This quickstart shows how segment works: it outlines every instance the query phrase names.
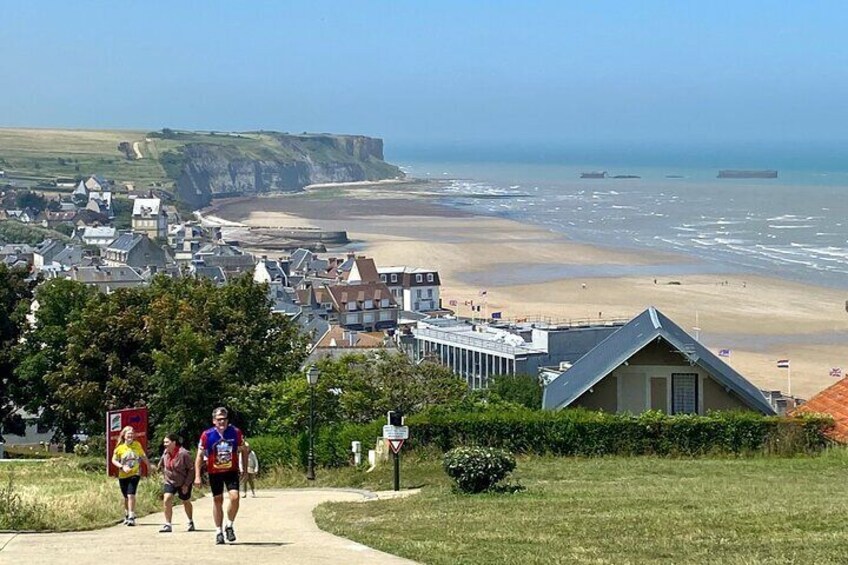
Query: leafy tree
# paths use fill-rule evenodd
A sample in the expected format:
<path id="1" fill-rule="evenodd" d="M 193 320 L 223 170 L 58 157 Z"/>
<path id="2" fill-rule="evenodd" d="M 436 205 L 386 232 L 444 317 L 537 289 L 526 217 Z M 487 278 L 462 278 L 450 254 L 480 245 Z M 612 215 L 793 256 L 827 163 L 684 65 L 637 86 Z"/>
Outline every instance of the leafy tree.
<path id="1" fill-rule="evenodd" d="M 36 281 L 30 279 L 28 271 L 24 268 L 10 268 L 4 264 L 0 264 L 0 427 L 6 428 L 6 425 L 11 423 L 15 407 L 14 400 L 20 388 L 19 384 L 14 376 L 14 361 L 13 348 L 19 340 Z"/>
<path id="2" fill-rule="evenodd" d="M 62 372 L 68 341 L 68 327 L 80 319 L 84 310 L 96 295 L 95 289 L 67 279 L 51 279 L 36 289 L 35 296 L 38 306 L 33 322 L 26 327 L 21 341 L 16 347 L 15 356 L 19 360 L 15 372 L 19 387 L 16 392 L 17 404 L 34 413 L 41 411 L 41 420 L 44 424 L 55 427 L 66 444 L 66 448 L 70 448 L 72 438 L 78 427 L 75 414 L 62 410 L 63 399 L 56 397 L 54 389 L 48 385 L 58 372 Z"/>
<path id="3" fill-rule="evenodd" d="M 536 410 L 541 409 L 543 388 L 538 378 L 532 375 L 522 374 L 515 375 L 502 375 L 495 378 L 488 389 L 488 397 L 490 401 L 512 403 Z"/>
<path id="4" fill-rule="evenodd" d="M 150 426 L 155 441 L 170 431 L 179 431 L 192 438 L 208 425 L 212 408 L 223 404 L 231 409 L 235 423 L 251 431 L 262 417 L 274 383 L 297 370 L 306 352 L 305 339 L 288 318 L 272 314 L 265 287 L 256 284 L 248 277 L 237 278 L 228 286 L 219 289 L 208 281 L 189 278 L 175 280 L 160 275 L 147 288 L 119 290 L 109 295 L 98 295 L 86 304 L 77 317 L 68 324 L 66 344 L 60 370 L 44 373 L 50 397 L 56 399 L 55 411 L 59 420 L 77 422 L 79 429 L 93 433 L 103 432 L 103 412 L 109 409 L 147 405 L 150 409 Z"/>
<path id="5" fill-rule="evenodd" d="M 316 363 L 321 373 L 315 392 L 316 408 L 316 420 L 319 424 L 344 422 L 363 423 L 381 418 L 388 410 L 399 410 L 407 414 L 413 414 L 437 405 L 447 405 L 461 403 L 468 394 L 468 386 L 447 368 L 431 363 L 413 364 L 404 354 L 384 352 L 370 355 L 354 354 L 346 355 L 338 359 L 326 358 Z M 277 384 L 266 418 L 263 422 L 264 431 L 282 433 L 301 431 L 307 426 L 309 393 L 306 377 L 301 373 Z"/>
<path id="6" fill-rule="evenodd" d="M 16 207 L 20 209 L 29 208 L 33 209 L 38 213 L 42 212 L 47 207 L 47 200 L 41 195 L 31 191 L 19 191 L 16 195 Z"/>

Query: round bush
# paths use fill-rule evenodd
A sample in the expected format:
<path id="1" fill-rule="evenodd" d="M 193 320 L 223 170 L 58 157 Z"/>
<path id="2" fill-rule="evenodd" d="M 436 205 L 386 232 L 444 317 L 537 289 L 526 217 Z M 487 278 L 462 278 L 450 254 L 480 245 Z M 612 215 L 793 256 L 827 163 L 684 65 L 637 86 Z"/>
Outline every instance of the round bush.
<path id="1" fill-rule="evenodd" d="M 455 482 L 458 489 L 463 492 L 470 493 L 477 493 L 489 490 L 514 470 L 516 465 L 514 457 L 508 452 L 501 449 L 478 447 L 458 447 L 447 452 L 444 457 L 443 464 L 444 470 Z"/>

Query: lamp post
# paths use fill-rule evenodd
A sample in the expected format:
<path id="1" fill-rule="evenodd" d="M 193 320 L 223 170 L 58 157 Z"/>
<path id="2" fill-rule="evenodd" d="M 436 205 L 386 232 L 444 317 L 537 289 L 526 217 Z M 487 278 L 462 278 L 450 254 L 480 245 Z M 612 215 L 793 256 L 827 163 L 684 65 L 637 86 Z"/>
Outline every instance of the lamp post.
<path id="1" fill-rule="evenodd" d="M 306 480 L 315 480 L 314 443 L 314 389 L 320 375 L 320 370 L 313 364 L 307 372 L 307 377 L 310 393 L 309 439 L 309 446 L 307 471 Z"/>

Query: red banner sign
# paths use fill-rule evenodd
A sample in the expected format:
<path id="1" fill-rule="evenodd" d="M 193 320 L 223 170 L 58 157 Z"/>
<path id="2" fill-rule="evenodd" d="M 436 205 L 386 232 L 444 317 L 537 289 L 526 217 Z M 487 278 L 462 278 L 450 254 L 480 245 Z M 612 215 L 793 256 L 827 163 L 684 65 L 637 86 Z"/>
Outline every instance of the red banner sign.
<path id="1" fill-rule="evenodd" d="M 139 442 L 146 453 L 148 446 L 148 409 L 144 407 L 109 411 L 106 416 L 106 442 L 107 452 L 106 459 L 108 475 L 117 477 L 118 469 L 111 462 L 113 453 L 118 444 L 120 432 L 126 426 L 133 426 L 135 433 L 135 439 Z M 141 467 L 141 474 L 146 477 L 148 473 L 147 466 L 142 462 Z"/>

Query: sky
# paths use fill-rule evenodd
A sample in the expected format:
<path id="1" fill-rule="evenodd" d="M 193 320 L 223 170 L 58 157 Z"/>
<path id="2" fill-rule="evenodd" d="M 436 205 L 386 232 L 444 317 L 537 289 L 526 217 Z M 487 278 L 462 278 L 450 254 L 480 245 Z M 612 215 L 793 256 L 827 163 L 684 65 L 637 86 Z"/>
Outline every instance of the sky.
<path id="1" fill-rule="evenodd" d="M 665 1 L 442 1 L 156 2 L 5 2 L 0 17 L 0 122 L 2 126 L 159 129 L 163 127 L 221 131 L 264 130 L 354 133 L 383 137 L 387 144 L 538 143 L 691 143 L 760 142 L 843 143 L 848 141 L 848 50 L 848 2 Z"/>

